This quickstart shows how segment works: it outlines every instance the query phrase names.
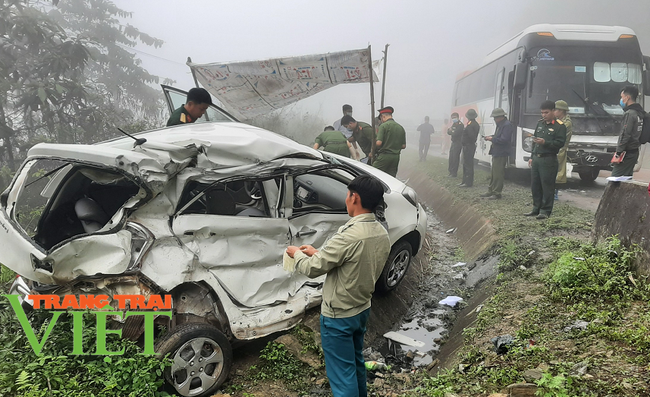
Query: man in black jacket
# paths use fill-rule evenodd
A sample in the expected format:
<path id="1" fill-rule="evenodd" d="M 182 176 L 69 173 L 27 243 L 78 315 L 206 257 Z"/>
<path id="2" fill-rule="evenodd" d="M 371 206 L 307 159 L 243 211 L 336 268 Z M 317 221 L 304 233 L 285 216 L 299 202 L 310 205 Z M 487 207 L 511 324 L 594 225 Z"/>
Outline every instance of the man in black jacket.
<path id="1" fill-rule="evenodd" d="M 505 176 L 505 170 L 508 158 L 511 152 L 511 143 L 514 132 L 514 127 L 506 117 L 505 111 L 501 108 L 497 108 L 492 111 L 491 115 L 496 123 L 496 130 L 494 135 L 484 137 L 484 139 L 491 142 L 489 153 L 492 157 L 491 176 L 490 184 L 487 193 L 481 195 L 481 197 L 487 197 L 490 199 L 501 199 Z"/>
<path id="2" fill-rule="evenodd" d="M 474 157 L 476 149 L 476 141 L 480 130 L 480 126 L 476 119 L 478 116 L 477 112 L 473 109 L 469 109 L 465 115 L 468 120 L 467 124 L 464 129 L 461 140 L 462 148 L 463 176 L 461 184 L 458 186 L 465 187 L 472 187 L 474 178 Z"/>
<path id="3" fill-rule="evenodd" d="M 640 146 L 639 139 L 643 126 L 643 119 L 645 112 L 641 106 L 636 101 L 639 91 L 635 86 L 626 86 L 621 93 L 620 105 L 624 108 L 625 113 L 621 122 L 621 131 L 619 135 L 616 151 L 616 156 L 619 157 L 625 152 L 622 162 L 614 164 L 611 176 L 632 176 L 634 168 L 638 159 L 639 149 Z"/>
<path id="4" fill-rule="evenodd" d="M 460 163 L 460 157 L 462 148 L 461 139 L 464 128 L 463 123 L 459 119 L 458 113 L 451 113 L 452 125 L 447 131 L 447 134 L 451 136 L 451 146 L 449 150 L 449 161 L 448 165 L 449 177 L 457 177 L 457 174 Z"/>

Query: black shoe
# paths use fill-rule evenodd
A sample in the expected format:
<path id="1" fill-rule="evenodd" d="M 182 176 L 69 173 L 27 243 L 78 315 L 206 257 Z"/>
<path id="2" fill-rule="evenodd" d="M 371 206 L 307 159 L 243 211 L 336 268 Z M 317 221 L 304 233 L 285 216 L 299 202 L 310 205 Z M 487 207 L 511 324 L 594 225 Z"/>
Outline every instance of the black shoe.
<path id="1" fill-rule="evenodd" d="M 502 198 L 502 196 L 500 195 L 493 195 L 487 199 L 492 200 L 497 200 Z"/>
<path id="2" fill-rule="evenodd" d="M 490 192 L 482 194 L 478 197 L 487 198 L 493 196 L 494 194 Z"/>
<path id="3" fill-rule="evenodd" d="M 548 219 L 549 217 L 549 215 L 541 213 L 535 217 L 537 218 L 535 219 L 541 220 Z"/>
<path id="4" fill-rule="evenodd" d="M 537 216 L 540 214 L 537 212 L 532 211 L 530 212 L 523 215 L 525 216 Z"/>

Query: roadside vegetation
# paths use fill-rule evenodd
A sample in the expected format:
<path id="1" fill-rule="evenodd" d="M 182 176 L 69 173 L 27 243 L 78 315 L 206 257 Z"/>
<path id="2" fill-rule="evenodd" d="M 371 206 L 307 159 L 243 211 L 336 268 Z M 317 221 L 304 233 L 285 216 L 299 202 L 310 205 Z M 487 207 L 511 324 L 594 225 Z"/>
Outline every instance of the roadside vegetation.
<path id="1" fill-rule="evenodd" d="M 488 171 L 477 167 L 475 188 L 469 189 L 457 188 L 457 179 L 446 177 L 446 160 L 435 158 L 426 163 L 426 170 L 431 178 L 462 200 L 470 203 L 493 222 L 499 233 L 499 240 L 493 252 L 499 256 L 498 275 L 493 283 L 494 293 L 479 309 L 475 323 L 463 330 L 464 344 L 452 364 L 431 374 L 421 373 L 416 386 L 405 392 L 404 396 L 487 396 L 493 393 L 506 393 L 509 385 L 525 381 L 537 386 L 536 396 L 650 396 L 650 331 L 650 285 L 646 277 L 639 277 L 635 271 L 635 262 L 638 252 L 635 247 L 625 247 L 615 236 L 597 245 L 588 240 L 594 214 L 561 201 L 555 204 L 553 216 L 542 222 L 519 216 L 530 210 L 532 200 L 528 187 L 507 182 L 502 200 L 487 200 L 476 197 L 487 190 Z M 493 338 L 507 335 L 512 336 L 512 342 L 497 352 Z"/>
<path id="2" fill-rule="evenodd" d="M 163 381 L 162 373 L 170 361 L 151 356 L 142 355 L 142 349 L 132 342 L 120 339 L 113 334 L 109 335 L 107 345 L 108 351 L 117 351 L 125 347 L 125 354 L 118 356 L 96 356 L 90 355 L 76 356 L 70 354 L 73 350 L 72 316 L 63 315 L 59 318 L 40 355 L 36 355 L 29 344 L 28 339 L 7 300 L 3 298 L 0 302 L 0 321 L 2 328 L 0 335 L 0 396 L 50 397 L 57 396 L 84 397 L 88 396 L 103 397 L 121 396 L 138 397 L 165 397 L 171 395 L 161 389 Z M 42 340 L 52 316 L 48 310 L 35 310 L 27 315 L 38 341 Z M 85 354 L 91 354 L 95 351 L 96 330 L 95 325 L 95 316 L 89 315 L 84 317 L 83 345 Z"/>

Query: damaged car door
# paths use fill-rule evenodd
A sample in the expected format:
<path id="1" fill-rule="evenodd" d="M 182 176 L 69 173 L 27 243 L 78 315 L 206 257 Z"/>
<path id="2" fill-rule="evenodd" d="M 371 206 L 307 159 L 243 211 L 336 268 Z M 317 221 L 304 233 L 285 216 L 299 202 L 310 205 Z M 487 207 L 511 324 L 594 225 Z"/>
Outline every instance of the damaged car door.
<path id="1" fill-rule="evenodd" d="M 174 234 L 198 257 L 198 264 L 213 274 L 222 287 L 237 304 L 252 308 L 269 305 L 285 301 L 310 280 L 300 274 L 286 272 L 282 266 L 282 255 L 292 240 L 289 222 L 283 215 L 286 198 L 287 180 L 283 174 L 264 178 L 257 177 L 228 179 L 212 182 L 191 181 L 186 184 L 173 225 Z"/>

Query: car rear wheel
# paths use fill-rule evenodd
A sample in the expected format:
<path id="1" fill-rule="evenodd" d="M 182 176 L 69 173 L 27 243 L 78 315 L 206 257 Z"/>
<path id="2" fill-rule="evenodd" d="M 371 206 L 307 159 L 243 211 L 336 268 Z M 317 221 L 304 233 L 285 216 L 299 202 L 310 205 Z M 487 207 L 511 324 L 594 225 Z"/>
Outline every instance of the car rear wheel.
<path id="1" fill-rule="evenodd" d="M 166 381 L 172 391 L 182 396 L 195 396 L 200 397 L 211 396 L 227 378 L 232 364 L 232 349 L 228 340 L 224 334 L 212 325 L 203 323 L 191 323 L 181 325 L 162 338 L 156 345 L 156 352 L 162 356 L 169 355 L 173 365 L 165 370 L 164 375 Z"/>
<path id="2" fill-rule="evenodd" d="M 394 245 L 390 253 L 381 275 L 376 284 L 376 291 L 381 294 L 385 294 L 396 288 L 405 276 L 412 258 L 412 246 L 406 241 L 401 241 Z"/>

